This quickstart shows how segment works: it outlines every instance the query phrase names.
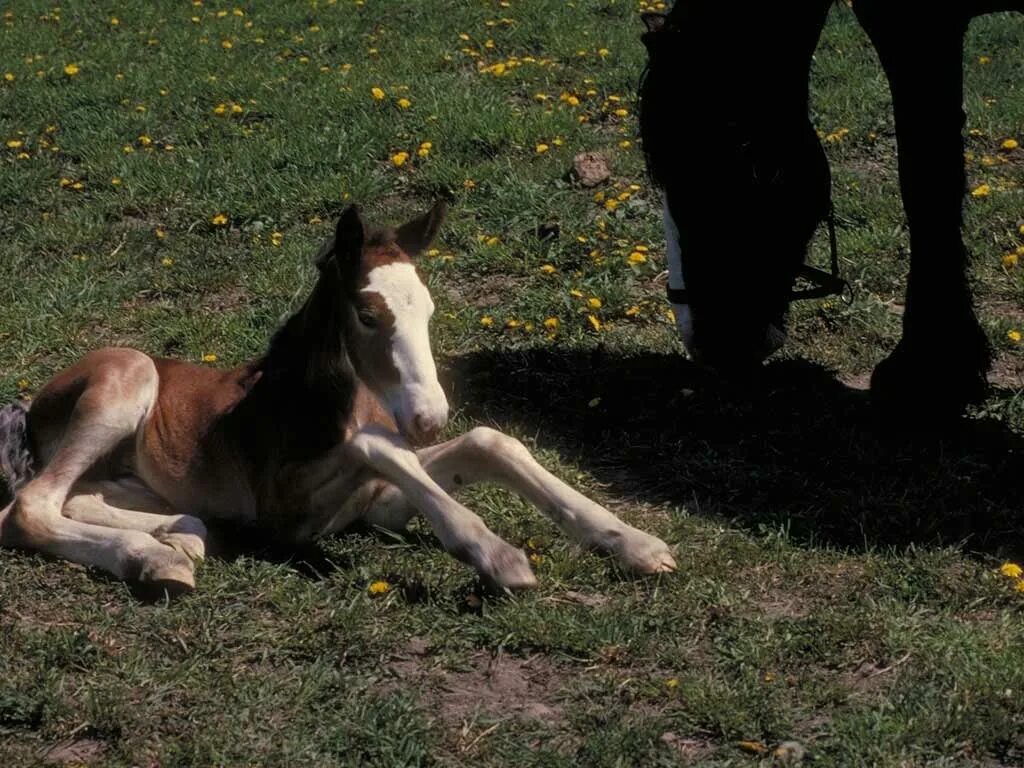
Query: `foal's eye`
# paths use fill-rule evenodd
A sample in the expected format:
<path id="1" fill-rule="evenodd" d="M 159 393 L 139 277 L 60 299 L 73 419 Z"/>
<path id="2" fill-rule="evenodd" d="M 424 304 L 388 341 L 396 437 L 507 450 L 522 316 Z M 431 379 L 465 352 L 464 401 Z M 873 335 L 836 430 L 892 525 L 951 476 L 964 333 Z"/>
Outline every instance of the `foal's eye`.
<path id="1" fill-rule="evenodd" d="M 369 328 L 375 328 L 377 325 L 377 319 L 375 315 L 372 311 L 364 309 L 358 311 L 358 319 L 363 326 Z"/>

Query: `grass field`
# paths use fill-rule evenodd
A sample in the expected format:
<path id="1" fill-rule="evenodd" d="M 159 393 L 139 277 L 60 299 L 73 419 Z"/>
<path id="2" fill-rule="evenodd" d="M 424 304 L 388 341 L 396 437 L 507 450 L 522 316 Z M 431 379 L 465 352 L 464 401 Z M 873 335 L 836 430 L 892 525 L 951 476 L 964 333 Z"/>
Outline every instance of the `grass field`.
<path id="1" fill-rule="evenodd" d="M 470 571 L 442 552 L 423 525 L 404 538 L 357 531 L 304 553 L 283 553 L 264 543 L 230 547 L 201 565 L 194 595 L 154 605 L 97 572 L 23 553 L 0 551 L 0 766 L 12 768 L 46 761 L 111 766 L 581 766 L 766 765 L 803 760 L 818 765 L 1024 765 L 1024 585 L 997 568 L 1024 555 L 1024 382 L 1019 330 L 1024 331 L 1024 148 L 1003 148 L 1006 139 L 1024 140 L 1024 17 L 990 17 L 972 25 L 966 57 L 969 179 L 965 218 L 980 312 L 997 354 L 991 399 L 942 436 L 894 435 L 874 418 L 863 390 L 869 371 L 897 342 L 908 245 L 898 200 L 889 94 L 873 53 L 845 5 L 834 9 L 816 61 L 812 110 L 833 166 L 842 268 L 857 290 L 854 302 L 808 302 L 793 309 L 790 343 L 753 392 L 722 392 L 684 360 L 655 277 L 664 267 L 658 196 L 645 177 L 637 144 L 634 95 L 644 58 L 636 0 L 368 0 L 271 4 L 6 2 L 0 30 L 0 395 L 28 398 L 58 369 L 97 345 L 121 344 L 220 366 L 251 358 L 314 279 L 311 257 L 345 203 L 358 200 L 376 222 L 399 221 L 444 193 L 455 201 L 440 242 L 423 263 L 438 304 L 434 348 L 458 411 L 449 432 L 489 423 L 522 437 L 552 470 L 675 546 L 680 572 L 662 580 L 630 580 L 605 559 L 579 551 L 516 498 L 488 488 L 465 494 L 468 504 L 533 556 L 541 587 L 514 599 L 484 594 Z M 590 190 L 566 176 L 579 151 L 602 151 L 613 175 Z M 759 238 L 739 221 L 722 239 L 723 258 L 756 259 Z M 381 579 L 391 590 L 374 597 L 367 586 Z"/>

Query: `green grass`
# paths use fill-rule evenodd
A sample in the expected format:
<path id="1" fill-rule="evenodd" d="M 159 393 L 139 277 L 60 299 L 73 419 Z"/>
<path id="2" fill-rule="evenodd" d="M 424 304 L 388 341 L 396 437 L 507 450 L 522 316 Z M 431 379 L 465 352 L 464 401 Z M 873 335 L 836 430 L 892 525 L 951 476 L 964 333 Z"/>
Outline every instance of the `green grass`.
<path id="1" fill-rule="evenodd" d="M 681 571 L 653 582 L 625 578 L 609 561 L 578 551 L 519 500 L 489 488 L 465 496 L 499 533 L 539 555 L 540 589 L 511 599 L 482 594 L 471 572 L 440 551 L 424 525 L 399 538 L 358 531 L 289 558 L 263 545 L 201 565 L 196 593 L 169 605 L 140 602 L 128 586 L 75 566 L 11 551 L 0 552 L 0 765 L 34 765 L 46 755 L 99 766 L 338 765 L 640 766 L 772 764 L 739 744 L 799 741 L 817 765 L 1016 765 L 1024 761 L 1023 597 L 994 567 L 1022 555 L 1024 358 L 1006 333 L 1024 326 L 1021 270 L 1002 259 L 1024 242 L 1024 150 L 1001 151 L 1004 138 L 1024 139 L 1024 18 L 995 16 L 972 25 L 966 59 L 970 188 L 988 183 L 990 195 L 966 200 L 966 229 L 981 316 L 998 353 L 991 399 L 942 437 L 892 435 L 873 415 L 857 385 L 897 341 L 907 259 L 887 87 L 871 49 L 845 6 L 834 9 L 817 57 L 812 110 L 821 132 L 850 131 L 826 145 L 833 167 L 842 267 L 857 291 L 854 303 L 812 302 L 793 308 L 791 342 L 757 391 L 720 391 L 684 362 L 654 276 L 664 267 L 658 196 L 646 180 L 635 136 L 634 95 L 643 60 L 637 4 L 613 0 L 476 2 L 409 0 L 232 6 L 153 3 L 43 3 L 13 0 L 0 30 L 0 106 L 0 395 L 30 396 L 60 367 L 100 344 L 130 344 L 149 352 L 231 363 L 254 356 L 314 277 L 310 258 L 345 204 L 358 200 L 376 222 L 396 222 L 444 194 L 456 201 L 436 251 L 423 262 L 437 301 L 435 348 L 458 411 L 450 432 L 489 422 L 522 437 L 551 469 L 675 546 Z M 580 189 L 565 177 L 576 152 L 605 153 L 613 178 L 596 189 Z M 740 222 L 721 238 L 723 253 L 759 247 Z M 381 578 L 394 586 L 383 598 L 370 598 L 366 586 Z M 627 262 L 639 245 L 649 249 L 644 264 Z M 557 237 L 539 240 L 540 225 L 557 225 Z M 812 258 L 826 259 L 823 237 Z"/>

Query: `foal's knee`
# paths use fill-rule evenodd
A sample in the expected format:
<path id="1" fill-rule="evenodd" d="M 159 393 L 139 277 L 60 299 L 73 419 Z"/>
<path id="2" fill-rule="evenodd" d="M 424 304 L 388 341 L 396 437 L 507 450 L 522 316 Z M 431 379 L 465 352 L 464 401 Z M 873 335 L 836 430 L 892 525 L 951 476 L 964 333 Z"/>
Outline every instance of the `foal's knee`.
<path id="1" fill-rule="evenodd" d="M 522 442 L 511 436 L 489 427 L 478 426 L 468 432 L 465 438 L 473 448 L 483 453 L 500 455 L 515 458 L 530 457 L 529 451 Z"/>

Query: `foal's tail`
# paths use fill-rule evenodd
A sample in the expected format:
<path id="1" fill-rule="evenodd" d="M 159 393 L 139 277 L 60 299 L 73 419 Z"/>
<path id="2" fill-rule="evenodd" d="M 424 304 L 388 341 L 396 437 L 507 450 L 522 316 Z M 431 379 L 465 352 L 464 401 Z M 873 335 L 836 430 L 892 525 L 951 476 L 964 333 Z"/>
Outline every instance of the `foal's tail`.
<path id="1" fill-rule="evenodd" d="M 15 401 L 0 410 L 0 476 L 0 504 L 10 501 L 20 488 L 32 479 L 34 472 L 33 457 L 28 438 L 27 425 L 28 405 L 21 401 Z"/>

